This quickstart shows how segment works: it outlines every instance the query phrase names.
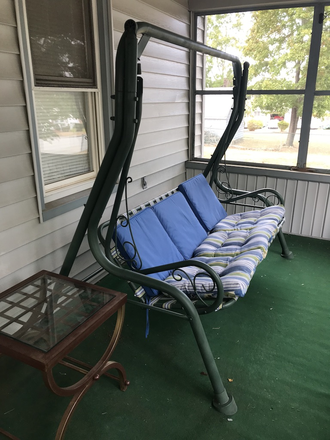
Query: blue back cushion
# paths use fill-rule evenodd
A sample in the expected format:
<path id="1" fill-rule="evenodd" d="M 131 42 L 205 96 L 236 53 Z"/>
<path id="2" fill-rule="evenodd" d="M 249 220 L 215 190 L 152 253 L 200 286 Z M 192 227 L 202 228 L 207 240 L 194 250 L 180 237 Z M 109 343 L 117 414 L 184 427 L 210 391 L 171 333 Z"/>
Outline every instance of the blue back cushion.
<path id="1" fill-rule="evenodd" d="M 202 174 L 200 174 L 182 183 L 178 186 L 179 191 L 183 193 L 192 209 L 206 231 L 210 232 L 217 223 L 227 216 L 227 213 L 219 201 L 206 179 Z"/>
<path id="2" fill-rule="evenodd" d="M 207 236 L 206 232 L 196 217 L 182 193 L 178 192 L 155 204 L 152 208 L 166 231 L 178 249 L 185 259 L 188 259 L 192 257 L 194 251 Z"/>
<path id="3" fill-rule="evenodd" d="M 117 242 L 118 248 L 124 258 L 128 260 L 129 265 L 139 270 L 183 260 L 183 257 L 172 241 L 160 222 L 156 215 L 151 208 L 147 208 L 133 216 L 130 220 L 130 224 L 136 247 L 140 256 L 141 261 L 130 243 L 132 243 L 132 239 L 129 228 L 121 225 L 117 226 Z M 159 273 L 150 275 L 151 277 L 163 280 L 170 274 L 170 270 Z M 150 295 L 156 295 L 159 291 L 145 287 L 146 292 Z M 129 260 L 133 260 L 131 263 Z"/>

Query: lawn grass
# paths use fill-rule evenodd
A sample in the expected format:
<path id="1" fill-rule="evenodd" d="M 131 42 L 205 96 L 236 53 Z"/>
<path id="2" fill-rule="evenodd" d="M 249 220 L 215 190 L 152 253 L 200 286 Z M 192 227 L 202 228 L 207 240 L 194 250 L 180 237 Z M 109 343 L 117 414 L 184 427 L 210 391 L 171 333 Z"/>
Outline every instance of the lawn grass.
<path id="1" fill-rule="evenodd" d="M 300 131 L 298 130 L 294 141 L 294 145 L 290 147 L 284 146 L 287 138 L 287 133 L 276 130 L 263 129 L 254 131 L 244 130 L 244 137 L 234 140 L 228 149 L 226 155 L 226 160 L 271 164 L 277 165 L 296 166 L 297 162 L 298 151 Z M 330 169 L 330 153 L 329 149 L 330 139 L 330 132 L 322 130 L 317 130 L 312 132 L 309 145 L 307 166 L 313 168 Z M 217 144 L 204 144 L 204 158 L 210 158 Z"/>

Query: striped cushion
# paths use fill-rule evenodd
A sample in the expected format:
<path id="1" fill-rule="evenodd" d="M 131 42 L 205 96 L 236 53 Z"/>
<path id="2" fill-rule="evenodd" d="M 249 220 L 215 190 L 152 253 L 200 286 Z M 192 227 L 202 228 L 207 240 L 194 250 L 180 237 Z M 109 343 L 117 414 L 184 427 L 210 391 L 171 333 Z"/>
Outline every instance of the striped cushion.
<path id="1" fill-rule="evenodd" d="M 276 233 L 278 226 L 284 218 L 285 210 L 284 206 L 278 205 L 267 207 L 261 210 L 250 211 L 229 215 L 216 224 L 212 230 L 212 232 L 222 231 L 241 230 L 249 230 L 253 228 L 259 227 L 262 225 L 267 228 L 268 228 L 271 234 Z"/>
<path id="2" fill-rule="evenodd" d="M 228 298 L 243 297 L 246 293 L 249 284 L 258 264 L 263 259 L 262 252 L 258 250 L 253 251 L 240 254 L 232 258 L 228 257 L 220 258 L 219 257 L 213 258 L 195 258 L 206 263 L 220 276 L 224 289 L 224 296 Z M 168 276 L 165 280 L 169 284 L 173 285 L 183 291 L 189 298 L 194 299 L 197 297 L 192 281 L 194 281 L 196 290 L 201 298 L 214 297 L 217 293 L 216 288 L 211 278 L 198 268 L 190 266 L 181 271 L 177 271 L 176 274 Z"/>
<path id="3" fill-rule="evenodd" d="M 284 215 L 284 208 L 280 206 L 272 206 L 259 211 L 251 211 L 228 216 L 219 222 L 214 228 L 212 232 L 196 249 L 194 253 L 194 259 L 207 263 L 220 276 L 224 289 L 225 297 L 243 297 L 246 293 L 250 282 L 259 263 L 266 257 L 269 247 L 278 231 Z M 193 299 L 196 295 L 191 281 L 197 276 L 197 287 L 202 298 L 217 294 L 212 280 L 199 269 L 194 267 L 189 267 L 184 269 L 181 280 L 171 275 L 164 280 L 177 287 Z"/>
<path id="4" fill-rule="evenodd" d="M 284 220 L 284 206 L 277 205 L 258 210 L 240 213 L 227 216 L 218 222 L 214 227 L 211 232 L 194 251 L 192 259 L 206 263 L 220 276 L 223 285 L 225 297 L 236 299 L 245 295 L 252 277 L 259 263 L 266 257 L 268 249 Z M 160 278 L 184 292 L 191 299 L 215 297 L 217 292 L 214 283 L 208 275 L 198 267 L 190 266 L 162 276 Z M 140 297 L 147 293 L 148 297 L 161 293 L 153 289 L 140 287 L 134 295 Z M 143 224 L 145 236 L 143 242 L 150 233 L 151 218 L 148 222 Z M 147 267 L 162 263 L 154 260 L 154 256 L 150 255 Z M 157 209 L 146 209 L 147 213 L 153 211 L 160 215 L 160 207 L 167 206 L 167 202 Z M 159 230 L 151 235 L 159 244 Z M 162 253 L 167 247 L 164 241 L 162 246 L 156 246 Z M 145 214 L 140 213 L 133 217 L 133 224 L 140 216 L 144 218 Z M 168 261 L 179 261 L 180 251 L 175 258 L 171 257 Z M 143 253 L 144 243 L 139 243 L 138 250 Z M 146 262 L 145 256 L 141 255 L 143 261 Z M 168 237 L 171 243 L 171 250 L 173 246 L 172 240 Z M 177 225 L 179 232 L 181 225 Z M 180 198 L 176 195 L 173 199 Z"/>

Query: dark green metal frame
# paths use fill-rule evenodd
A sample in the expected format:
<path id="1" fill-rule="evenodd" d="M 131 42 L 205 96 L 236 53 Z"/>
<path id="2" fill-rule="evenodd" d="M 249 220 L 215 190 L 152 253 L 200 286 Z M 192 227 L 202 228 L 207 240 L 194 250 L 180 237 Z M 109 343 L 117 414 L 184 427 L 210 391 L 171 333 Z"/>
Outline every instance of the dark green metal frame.
<path id="1" fill-rule="evenodd" d="M 234 77 L 234 102 L 232 114 L 227 128 L 204 174 L 211 175 L 210 184 L 217 183 L 217 171 L 219 162 L 235 133 L 243 117 L 247 78 L 248 65 L 246 63 L 243 71 L 238 58 L 149 24 L 145 23 L 137 23 L 129 19 L 125 25 L 125 30 L 118 45 L 116 61 L 115 102 L 115 130 L 106 153 L 60 272 L 68 277 L 86 232 L 91 250 L 96 260 L 105 271 L 131 283 L 151 287 L 163 292 L 177 300 L 183 312 L 168 312 L 189 320 L 214 391 L 213 404 L 215 408 L 226 415 L 233 415 L 237 410 L 236 402 L 226 392 L 199 317 L 199 313 L 207 313 L 217 309 L 223 300 L 223 287 L 220 279 L 208 265 L 194 261 L 187 261 L 150 269 L 139 272 L 119 267 L 111 255 L 110 244 L 117 220 L 120 205 L 127 182 L 127 177 L 141 119 L 142 104 L 143 81 L 138 72 L 139 59 L 150 37 L 156 38 L 188 49 L 224 59 L 232 62 Z M 149 277 L 148 274 L 167 269 L 175 269 L 196 264 L 209 274 L 218 290 L 218 295 L 211 305 L 202 307 L 198 311 L 191 300 L 179 290 L 162 281 Z M 98 236 L 98 228 L 109 199 L 117 184 L 119 179 L 115 200 L 104 241 L 104 248 L 100 243 Z M 137 39 L 137 34 L 142 34 L 141 40 Z M 152 308 L 147 303 L 143 307 Z"/>

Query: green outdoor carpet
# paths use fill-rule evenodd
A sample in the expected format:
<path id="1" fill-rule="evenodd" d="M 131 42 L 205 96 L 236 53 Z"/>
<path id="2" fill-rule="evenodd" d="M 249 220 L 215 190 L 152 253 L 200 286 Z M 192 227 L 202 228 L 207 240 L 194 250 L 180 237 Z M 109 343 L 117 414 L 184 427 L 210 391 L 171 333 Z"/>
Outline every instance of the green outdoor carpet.
<path id="1" fill-rule="evenodd" d="M 103 377 L 88 391 L 79 405 L 69 425 L 65 440 L 138 440 L 142 439 L 239 440 L 330 440 L 330 242 L 287 235 L 288 244 L 294 255 L 293 261 L 280 258 L 280 247 L 277 241 L 273 243 L 266 258 L 257 269 L 245 298 L 229 309 L 201 317 L 222 378 L 228 391 L 233 394 L 238 406 L 238 414 L 228 419 L 217 412 L 211 406 L 212 390 L 189 325 L 186 321 L 155 312 L 150 312 L 150 336 L 145 338 L 145 311 L 132 305 L 128 305 L 121 339 L 112 358 L 123 364 L 131 383 L 126 392 L 121 392 L 114 380 Z M 0 426 L 24 440 L 46 440 L 54 438 L 57 426 L 70 399 L 53 395 L 44 385 L 40 372 L 2 355 L 0 359 Z M 84 355 L 84 360 L 92 362 L 104 350 L 112 322 L 104 325 L 75 351 L 76 356 Z M 58 366 L 54 376 L 64 384 L 78 375 Z M 129 291 L 125 285 L 108 277 L 101 284 L 120 290 Z"/>

